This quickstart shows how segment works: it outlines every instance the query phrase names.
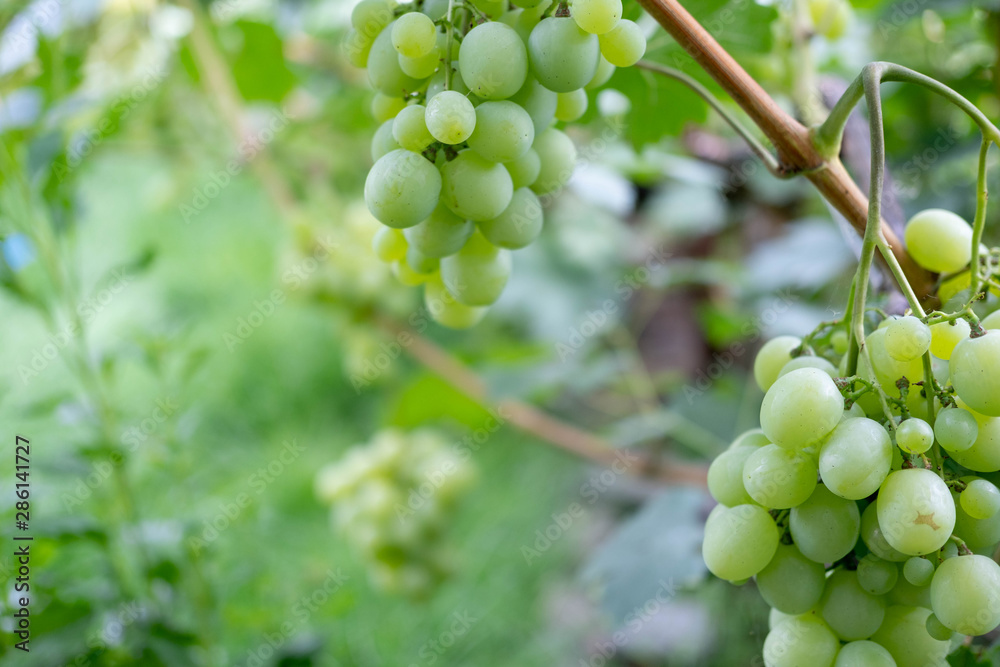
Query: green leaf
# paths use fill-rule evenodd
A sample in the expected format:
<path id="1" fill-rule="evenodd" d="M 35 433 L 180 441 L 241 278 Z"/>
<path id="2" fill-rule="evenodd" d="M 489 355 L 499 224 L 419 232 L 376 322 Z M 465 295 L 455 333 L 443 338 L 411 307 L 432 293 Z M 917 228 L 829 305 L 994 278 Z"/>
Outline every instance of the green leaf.
<path id="1" fill-rule="evenodd" d="M 262 101 L 280 102 L 296 84 L 296 77 L 288 67 L 283 52 L 283 44 L 274 27 L 266 24 L 247 21 L 238 21 L 236 27 L 242 35 L 241 47 L 232 66 L 232 71 L 238 88 L 246 101 Z"/>

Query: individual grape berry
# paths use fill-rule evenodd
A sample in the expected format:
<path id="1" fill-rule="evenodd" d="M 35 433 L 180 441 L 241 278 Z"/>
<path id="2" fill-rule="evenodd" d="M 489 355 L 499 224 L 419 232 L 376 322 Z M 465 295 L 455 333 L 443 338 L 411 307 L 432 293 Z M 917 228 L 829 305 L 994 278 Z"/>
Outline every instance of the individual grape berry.
<path id="1" fill-rule="evenodd" d="M 423 274 L 433 274 L 438 270 L 439 264 L 439 259 L 434 257 L 430 257 L 421 252 L 416 248 L 410 245 L 407 250 L 405 259 L 408 266 L 418 273 Z"/>
<path id="2" fill-rule="evenodd" d="M 528 113 L 516 103 L 509 101 L 488 101 L 480 104 L 475 110 L 476 117 L 475 128 L 468 139 L 469 147 L 490 162 L 507 162 L 515 160 L 523 155 L 530 149 L 535 136 L 533 123 Z"/>
<path id="3" fill-rule="evenodd" d="M 426 282 L 424 296 L 425 306 L 433 319 L 441 325 L 455 329 L 465 329 L 473 326 L 482 320 L 488 308 L 468 306 L 457 301 L 454 296 L 449 293 L 439 277 L 434 277 Z"/>
<path id="4" fill-rule="evenodd" d="M 393 263 L 392 270 L 397 280 L 403 285 L 413 287 L 426 283 L 434 275 L 429 273 L 420 273 L 408 264 L 406 257 Z"/>
<path id="5" fill-rule="evenodd" d="M 539 175 L 530 188 L 537 194 L 542 195 L 557 191 L 567 184 L 573 173 L 577 157 L 576 149 L 571 139 L 564 133 L 551 127 L 536 137 L 533 147 L 540 159 L 540 166 Z"/>
<path id="6" fill-rule="evenodd" d="M 779 537 L 777 528 L 772 518 L 765 509 L 754 505 L 740 505 L 730 508 L 721 506 L 710 515 L 706 523 L 702 551 L 704 560 L 709 570 L 717 577 L 731 581 L 738 581 L 754 576 L 764 569 L 773 557 L 777 549 Z"/>
<path id="7" fill-rule="evenodd" d="M 399 62 L 398 54 L 392 43 L 392 24 L 383 30 L 375 39 L 368 56 L 368 71 L 369 81 L 376 90 L 388 96 L 402 98 L 417 90 L 421 87 L 421 81 L 405 74 L 401 68 Z"/>
<path id="8" fill-rule="evenodd" d="M 342 45 L 342 51 L 345 57 L 354 67 L 363 68 L 367 66 L 368 58 L 374 41 L 352 28 L 345 36 Z"/>
<path id="9" fill-rule="evenodd" d="M 397 53 L 408 58 L 415 59 L 426 55 L 432 51 L 437 41 L 437 32 L 433 22 L 429 17 L 422 13 L 416 12 L 410 12 L 402 15 L 393 23 L 391 34 L 392 43 Z"/>
<path id="10" fill-rule="evenodd" d="M 812 456 L 801 452 L 790 451 L 773 444 L 769 444 L 752 451 L 745 463 L 743 471 L 743 485 L 747 492 L 755 502 L 771 509 L 787 509 L 800 504 L 808 499 L 816 488 L 817 467 Z"/>
<path id="11" fill-rule="evenodd" d="M 588 99 L 584 88 L 566 93 L 558 93 L 555 119 L 566 122 L 570 122 L 578 120 L 585 112 L 588 106 Z"/>
<path id="12" fill-rule="evenodd" d="M 608 82 L 617 68 L 609 62 L 602 54 L 599 58 L 597 69 L 594 76 L 591 80 L 584 88 L 584 90 L 593 90 L 602 86 Z"/>
<path id="13" fill-rule="evenodd" d="M 532 31 L 528 43 L 528 52 L 532 71 L 542 85 L 557 93 L 569 92 L 583 87 L 592 80 L 596 72 L 600 53 L 598 37 L 581 30 L 571 17 L 549 17 L 539 22 Z"/>
<path id="14" fill-rule="evenodd" d="M 793 336 L 778 336 L 766 342 L 760 349 L 755 357 L 753 371 L 755 380 L 762 391 L 766 392 L 777 379 L 784 366 L 792 360 L 791 352 L 801 345 L 801 339 Z"/>
<path id="15" fill-rule="evenodd" d="M 948 489 L 943 480 L 931 470 L 914 468 L 891 472 L 881 487 L 877 500 L 878 521 L 887 542 L 900 552 L 910 555 L 924 555 L 940 549 L 948 540 L 954 527 L 956 515 L 955 506 Z"/>
<path id="16" fill-rule="evenodd" d="M 525 44 L 515 30 L 503 23 L 489 22 L 478 25 L 467 33 L 461 44 L 459 59 L 460 68 L 464 80 L 474 94 L 486 100 L 498 100 L 511 97 L 524 85 L 528 70 L 528 57 Z"/>
<path id="17" fill-rule="evenodd" d="M 401 70 L 408 76 L 418 79 L 426 79 L 435 74 L 442 61 L 443 48 L 435 46 L 426 54 L 417 58 L 411 58 L 401 55 L 398 56 L 398 60 Z"/>
<path id="18" fill-rule="evenodd" d="M 764 435 L 761 429 L 755 428 L 746 431 L 742 433 L 729 445 L 728 450 L 732 450 L 745 447 L 759 448 L 771 443 Z"/>
<path id="19" fill-rule="evenodd" d="M 861 538 L 866 547 L 876 556 L 884 560 L 894 562 L 904 562 L 909 556 L 892 547 L 886 539 L 878 520 L 877 511 L 877 504 L 873 502 L 867 506 L 861 517 Z"/>
<path id="20" fill-rule="evenodd" d="M 471 150 L 465 150 L 441 168 L 442 182 L 441 196 L 443 201 L 454 213 L 460 217 L 478 222 L 490 220 L 499 216 L 510 204 L 513 194 L 513 184 L 509 174 L 503 165 L 487 161 Z"/>
<path id="21" fill-rule="evenodd" d="M 840 645 L 835 635 L 824 621 L 815 617 L 804 615 L 789 619 L 779 624 L 771 630 L 765 639 L 763 650 L 765 667 L 798 667 L 804 665 L 812 667 L 833 667 Z"/>
<path id="22" fill-rule="evenodd" d="M 823 618 L 837 637 L 844 641 L 860 640 L 871 636 L 879 627 L 883 621 L 886 604 L 882 597 L 870 594 L 859 585 L 857 572 L 844 569 L 836 569 L 827 581 L 820 604 L 820 611 Z"/>
<path id="23" fill-rule="evenodd" d="M 372 40 L 387 26 L 393 21 L 393 12 L 389 3 L 384 0 L 362 0 L 352 8 L 351 17 L 351 24 L 356 31 Z"/>
<path id="24" fill-rule="evenodd" d="M 946 361 L 950 360 L 952 354 L 956 346 L 963 340 L 967 339 L 971 332 L 970 325 L 964 320 L 960 319 L 952 322 L 942 322 L 931 326 L 932 340 L 930 350 L 933 355 Z"/>
<path id="25" fill-rule="evenodd" d="M 758 448 L 754 447 L 740 447 L 725 451 L 715 458 L 710 465 L 707 474 L 707 483 L 708 489 L 713 498 L 720 503 L 729 507 L 745 504 L 754 504 L 753 500 L 745 488 L 743 481 L 743 473 L 745 464 L 750 455 Z"/>
<path id="26" fill-rule="evenodd" d="M 436 206 L 442 189 L 442 177 L 434 165 L 416 153 L 404 150 L 396 150 L 385 155 L 376 162 L 369 173 L 365 185 L 365 201 L 375 218 L 390 227 L 402 228 L 414 225 L 430 215 Z"/>
<path id="27" fill-rule="evenodd" d="M 834 351 L 838 355 L 842 355 L 846 353 L 848 348 L 849 338 L 846 332 L 842 329 L 838 329 L 831 335 L 830 340 L 831 345 Z"/>
<path id="28" fill-rule="evenodd" d="M 792 539 L 806 557 L 818 563 L 835 562 L 851 551 L 858 540 L 860 525 L 860 513 L 856 503 L 836 496 L 820 483 L 810 498 L 800 505 L 791 509 L 789 526 Z"/>
<path id="29" fill-rule="evenodd" d="M 873 553 L 869 553 L 859 561 L 857 569 L 858 583 L 864 590 L 873 595 L 885 595 L 894 587 L 898 580 L 899 568 L 895 563 L 881 559 Z"/>
<path id="30" fill-rule="evenodd" d="M 424 99 L 429 100 L 445 90 L 449 90 L 467 96 L 470 92 L 464 81 L 458 68 L 458 63 L 454 60 L 451 65 L 452 71 L 450 83 L 450 87 L 446 89 L 446 73 L 443 65 L 429 80 Z"/>
<path id="31" fill-rule="evenodd" d="M 970 517 L 981 520 L 993 517 L 1000 509 L 1000 489 L 986 479 L 976 478 L 967 482 L 966 488 L 959 495 L 961 507 Z"/>
<path id="32" fill-rule="evenodd" d="M 876 492 L 889 473 L 892 460 L 892 443 L 886 430 L 878 422 L 861 417 L 840 422 L 822 446 L 819 455 L 819 472 L 828 489 L 839 496 L 851 500 L 860 500 Z"/>
<path id="33" fill-rule="evenodd" d="M 429 217 L 415 226 L 407 228 L 404 232 L 406 240 L 409 244 L 427 257 L 440 258 L 448 256 L 460 250 L 475 230 L 475 226 L 472 222 L 455 215 L 443 204 L 439 204 Z"/>
<path id="34" fill-rule="evenodd" d="M 908 252 L 919 265 L 931 271 L 942 273 L 953 273 L 965 268 L 971 260 L 973 230 L 966 221 L 952 212 L 940 209 L 927 209 L 916 214 L 906 224 L 904 236 Z"/>
<path id="35" fill-rule="evenodd" d="M 885 648 L 874 642 L 865 640 L 846 643 L 838 654 L 833 667 L 898 667 L 891 654 Z"/>
<path id="36" fill-rule="evenodd" d="M 905 377 L 912 382 L 917 382 L 923 378 L 923 364 L 921 359 L 917 358 L 905 362 L 896 360 L 890 355 L 886 346 L 887 326 L 874 331 L 866 337 L 866 342 L 874 369 L 874 377 L 882 386 L 883 390 L 895 396 L 899 396 L 899 391 L 895 385 L 898 380 Z M 867 357 L 862 355 L 859 360 L 859 372 L 871 378 L 872 372 L 869 367 Z"/>
<path id="37" fill-rule="evenodd" d="M 987 331 L 985 335 L 963 339 L 955 347 L 949 361 L 950 378 L 957 394 L 968 407 L 980 414 L 992 417 L 1000 417 L 1000 331 Z"/>
<path id="38" fill-rule="evenodd" d="M 930 348 L 931 336 L 930 328 L 916 317 L 907 316 L 905 317 L 891 320 L 890 324 L 886 327 L 885 344 L 888 354 L 896 360 L 906 362 L 919 358 Z"/>
<path id="39" fill-rule="evenodd" d="M 479 223 L 479 230 L 493 245 L 511 250 L 523 248 L 532 243 L 540 234 L 543 224 L 543 211 L 537 196 L 528 187 L 522 187 L 515 190 L 509 205 L 497 218 Z"/>
<path id="40" fill-rule="evenodd" d="M 476 232 L 459 252 L 441 259 L 441 277 L 447 289 L 459 302 L 469 306 L 486 306 L 495 302 L 501 294 L 509 278 L 511 269 L 511 259 L 509 250 L 494 247 L 480 233 Z"/>
<path id="41" fill-rule="evenodd" d="M 415 104 L 406 107 L 400 111 L 393 122 L 393 138 L 402 148 L 417 153 L 421 152 L 435 140 L 428 130 L 425 120 L 425 113 L 426 109 L 423 105 Z"/>
<path id="42" fill-rule="evenodd" d="M 839 374 L 837 369 L 832 363 L 821 357 L 810 355 L 804 355 L 792 359 L 781 368 L 778 377 L 781 377 L 795 370 L 802 368 L 815 368 L 821 370 L 826 373 L 832 378 L 838 377 Z"/>
<path id="43" fill-rule="evenodd" d="M 983 329 L 990 330 L 995 330 L 1000 329 L 1000 310 L 997 310 L 987 316 L 980 321 L 980 325 Z"/>
<path id="44" fill-rule="evenodd" d="M 779 545 L 771 561 L 756 577 L 757 587 L 765 601 L 773 607 L 787 614 L 802 614 L 813 608 L 819 601 L 823 593 L 826 582 L 823 566 L 806 558 L 794 545 Z"/>
<path id="45" fill-rule="evenodd" d="M 904 451 L 910 454 L 921 454 L 930 449 L 934 441 L 934 432 L 931 426 L 924 420 L 917 418 L 911 418 L 902 422 L 896 429 L 896 443 Z"/>
<path id="46" fill-rule="evenodd" d="M 426 15 L 433 21 L 438 21 L 446 17 L 449 3 L 449 0 L 424 0 L 420 9 Z"/>
<path id="47" fill-rule="evenodd" d="M 378 160 L 385 155 L 395 150 L 403 148 L 398 143 L 393 136 L 393 132 L 394 120 L 388 120 L 380 125 L 373 136 L 371 147 L 371 153 L 373 162 Z"/>
<path id="48" fill-rule="evenodd" d="M 816 444 L 833 431 L 840 421 L 844 408 L 843 398 L 833 380 L 825 372 L 812 368 L 804 368 L 792 372 L 778 379 L 765 394 L 760 413 L 760 423 L 765 435 L 777 445 L 791 450 L 801 449 Z"/>
<path id="49" fill-rule="evenodd" d="M 905 561 L 903 568 L 903 574 L 907 581 L 914 586 L 921 587 L 929 585 L 934 574 L 935 570 L 934 565 L 929 560 L 920 557 L 914 556 Z"/>
<path id="50" fill-rule="evenodd" d="M 621 0 L 573 0 L 572 9 L 572 18 L 583 31 L 598 35 L 606 33 L 613 29 L 618 23 L 621 18 L 623 9 Z"/>
<path id="51" fill-rule="evenodd" d="M 926 620 L 932 611 L 923 607 L 903 606 L 898 605 L 887 607 L 882 626 L 869 639 L 887 649 L 898 666 L 908 666 L 941 665 L 950 649 L 950 642 L 937 640 L 930 636 L 926 629 Z"/>
<path id="52" fill-rule="evenodd" d="M 640 27 L 635 23 L 627 19 L 623 19 L 610 31 L 599 36 L 600 53 L 613 65 L 620 67 L 630 67 L 640 60 L 646 51 L 646 39 Z"/>
<path id="53" fill-rule="evenodd" d="M 1000 512 L 986 519 L 977 519 L 970 516 L 964 509 L 961 504 L 960 494 L 954 493 L 956 505 L 956 522 L 954 532 L 962 538 L 969 549 L 975 552 L 993 552 L 1000 541 Z M 945 548 L 954 547 L 954 542 L 949 542 Z M 964 478 L 969 482 L 972 478 Z"/>
<path id="54" fill-rule="evenodd" d="M 515 160 L 503 164 L 512 178 L 512 183 L 515 190 L 533 185 L 538 178 L 541 168 L 541 161 L 537 152 L 533 149 L 529 148 L 523 155 Z"/>
<path id="55" fill-rule="evenodd" d="M 476 121 L 476 111 L 471 102 L 463 95 L 455 91 L 443 91 L 428 100 L 425 116 L 425 121 L 430 134 L 440 142 L 451 145 L 462 143 L 468 139 L 475 129 Z"/>
<path id="56" fill-rule="evenodd" d="M 403 234 L 400 230 L 387 227 L 381 227 L 376 233 L 373 240 L 373 249 L 377 257 L 384 262 L 392 262 L 403 258 L 406 254 L 407 246 L 407 242 Z"/>
<path id="57" fill-rule="evenodd" d="M 926 620 L 925 625 L 928 634 L 935 639 L 942 641 L 949 641 L 953 634 L 951 630 L 946 627 L 938 620 L 936 616 L 932 613 Z"/>
<path id="58" fill-rule="evenodd" d="M 950 452 L 960 452 L 968 450 L 978 440 L 979 430 L 977 419 L 970 412 L 961 408 L 940 411 L 935 422 L 934 430 L 937 440 L 944 449 Z"/>
<path id="59" fill-rule="evenodd" d="M 531 118 L 534 126 L 536 137 L 542 134 L 553 123 L 558 102 L 557 93 L 546 88 L 533 76 L 529 75 L 524 84 L 509 100 L 524 108 Z"/>
<path id="60" fill-rule="evenodd" d="M 809 0 L 808 5 L 810 17 L 816 32 L 831 40 L 837 40 L 845 34 L 851 16 L 850 5 L 844 0 Z"/>
<path id="61" fill-rule="evenodd" d="M 974 636 L 985 634 L 1000 625 L 1000 566 L 990 558 L 978 555 L 969 555 L 947 559 L 936 569 L 931 586 L 931 607 L 939 622 L 949 629 L 962 634 Z"/>
<path id="62" fill-rule="evenodd" d="M 382 123 L 394 119 L 397 114 L 406 106 L 406 101 L 400 97 L 387 95 L 377 91 L 371 102 L 371 113 L 376 122 Z"/>

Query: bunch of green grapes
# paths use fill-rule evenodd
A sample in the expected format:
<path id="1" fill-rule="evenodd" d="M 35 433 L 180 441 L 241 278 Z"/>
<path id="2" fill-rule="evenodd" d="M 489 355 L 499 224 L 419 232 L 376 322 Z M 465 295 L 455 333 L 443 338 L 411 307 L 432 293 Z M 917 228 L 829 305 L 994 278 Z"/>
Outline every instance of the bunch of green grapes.
<path id="1" fill-rule="evenodd" d="M 384 226 L 373 241 L 376 253 L 406 286 L 424 285 L 426 307 L 434 319 L 447 327 L 464 328 L 476 324 L 502 293 L 511 272 L 511 252 L 533 243 L 543 227 L 543 199 L 560 190 L 572 176 L 577 156 L 573 141 L 554 125 L 579 119 L 588 107 L 588 91 L 607 83 L 615 68 L 634 65 L 645 52 L 645 36 L 635 23 L 622 17 L 622 0 L 582 0 L 552 4 L 552 0 L 525 0 L 514 7 L 505 0 L 473 0 L 469 3 L 428 0 L 398 6 L 391 0 L 363 0 L 352 10 L 352 29 L 346 39 L 347 58 L 358 67 L 366 67 L 376 93 L 371 110 L 380 125 L 372 141 L 373 166 L 365 183 L 365 198 L 370 211 Z"/>
<path id="2" fill-rule="evenodd" d="M 959 315 L 886 317 L 866 336 L 853 365 L 848 364 L 851 351 L 845 323 L 825 324 L 804 339 L 784 335 L 766 342 L 755 359 L 753 376 L 764 393 L 759 428 L 741 435 L 713 461 L 708 474 L 709 491 L 719 503 L 708 516 L 702 557 L 714 575 L 737 583 L 753 578 L 762 596 L 773 609 L 763 660 L 768 667 L 946 666 L 946 655 L 966 636 L 984 635 L 1000 625 L 1000 567 L 992 558 L 1000 542 L 1000 330 L 1000 310 L 981 320 L 965 309 Z M 971 231 L 965 222 L 938 211 L 924 211 L 908 223 L 906 234 L 911 252 L 919 263 L 941 273 L 967 269 Z M 849 365 L 858 373 L 846 378 Z"/>
<path id="3" fill-rule="evenodd" d="M 452 569 L 451 556 L 444 540 L 446 531 L 457 502 L 475 479 L 475 469 L 468 459 L 468 450 L 455 450 L 439 432 L 420 430 L 408 433 L 390 429 L 377 433 L 370 443 L 353 448 L 338 462 L 322 468 L 316 475 L 316 494 L 321 501 L 332 505 L 331 518 L 335 527 L 364 559 L 373 585 L 385 591 L 419 598 L 431 591 Z"/>

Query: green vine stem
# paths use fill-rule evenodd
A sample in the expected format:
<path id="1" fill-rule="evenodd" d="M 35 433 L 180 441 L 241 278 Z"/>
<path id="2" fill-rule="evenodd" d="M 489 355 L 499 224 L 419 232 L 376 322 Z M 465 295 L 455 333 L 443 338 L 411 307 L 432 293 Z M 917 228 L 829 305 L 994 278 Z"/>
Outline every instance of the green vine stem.
<path id="1" fill-rule="evenodd" d="M 783 167 L 776 157 L 721 103 L 707 88 L 694 78 L 679 70 L 657 63 L 641 59 L 635 66 L 675 80 L 683 84 L 693 91 L 718 113 L 729 126 L 745 141 L 753 153 L 760 159 L 771 174 L 779 178 L 789 178 L 797 174 Z"/>
<path id="2" fill-rule="evenodd" d="M 445 73 L 445 90 L 451 90 L 452 68 L 451 64 L 454 39 L 454 34 L 453 15 L 455 0 L 449 0 L 446 16 L 446 43 L 444 67 Z"/>
<path id="3" fill-rule="evenodd" d="M 987 172 L 987 162 L 988 154 L 992 141 L 984 136 L 980 149 L 977 176 L 977 185 L 976 196 L 977 204 L 973 227 L 970 282 L 972 298 L 976 298 L 981 288 L 982 282 L 980 263 L 980 245 L 985 226 L 987 203 L 988 199 Z"/>

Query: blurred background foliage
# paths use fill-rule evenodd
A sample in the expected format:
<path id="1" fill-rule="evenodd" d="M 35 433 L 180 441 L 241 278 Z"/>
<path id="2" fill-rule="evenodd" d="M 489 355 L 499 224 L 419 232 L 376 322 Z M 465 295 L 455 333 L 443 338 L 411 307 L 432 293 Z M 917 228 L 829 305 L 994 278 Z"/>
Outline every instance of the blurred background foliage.
<path id="1" fill-rule="evenodd" d="M 375 225 L 360 199 L 374 129 L 365 74 L 348 66 L 338 45 L 349 24 L 350 0 L 8 0 L 0 5 L 0 303 L 4 324 L 0 358 L 0 416 L 8 455 L 16 432 L 32 440 L 32 652 L 12 650 L 13 560 L 0 554 L 2 660 L 10 665 L 754 665 L 766 628 L 765 607 L 752 590 L 705 579 L 699 555 L 700 531 L 711 502 L 697 481 L 706 461 L 755 420 L 760 396 L 746 370 L 762 335 L 802 332 L 842 312 L 857 242 L 852 233 L 803 183 L 774 181 L 698 98 L 676 83 L 639 70 L 618 71 L 570 131 L 584 158 L 567 193 L 552 203 L 541 241 L 517 254 L 512 282 L 483 325 L 459 334 L 428 323 L 415 290 L 398 285 L 368 249 Z M 489 427 L 495 414 L 398 343 L 400 326 L 469 366 L 490 396 L 529 402 L 626 450 L 690 465 L 684 481 L 580 461 L 509 423 L 489 431 L 469 457 L 479 474 L 439 527 L 454 564 L 449 577 L 416 597 L 394 595 L 370 577 L 371 564 L 335 530 L 314 490 L 315 472 L 387 429 L 431 428 L 455 449 Z M 692 0 L 685 4 L 780 102 L 808 117 L 819 100 L 829 103 L 868 60 L 893 60 L 945 81 L 995 118 L 1000 112 L 996 77 L 1000 4 L 994 0 L 856 0 L 847 32 L 836 40 L 812 34 L 790 1 Z M 918 89 L 888 85 L 885 95 L 893 222 L 929 205 L 972 217 L 976 133 L 959 112 Z M 652 58 L 709 82 L 664 32 L 643 16 Z M 845 146 L 845 160 L 864 183 L 868 150 L 861 122 Z M 1 519 L 5 535 L 14 515 L 5 504 Z"/>

